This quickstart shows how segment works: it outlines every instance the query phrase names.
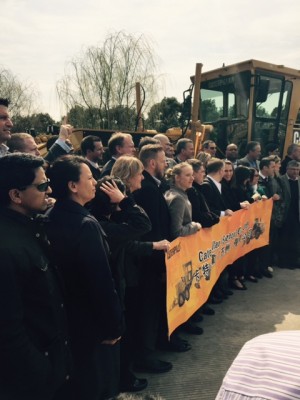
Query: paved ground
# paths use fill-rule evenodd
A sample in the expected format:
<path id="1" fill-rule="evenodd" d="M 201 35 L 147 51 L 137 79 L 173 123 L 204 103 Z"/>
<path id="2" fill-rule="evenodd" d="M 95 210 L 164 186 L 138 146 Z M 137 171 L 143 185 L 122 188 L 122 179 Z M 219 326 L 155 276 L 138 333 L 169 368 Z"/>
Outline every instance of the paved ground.
<path id="1" fill-rule="evenodd" d="M 161 353 L 161 359 L 173 362 L 173 370 L 168 373 L 159 375 L 151 374 L 140 375 L 148 378 L 149 386 L 142 394 L 156 394 L 167 400 L 214 400 L 226 372 L 235 357 L 244 343 L 255 336 L 266 333 L 283 330 L 300 330 L 300 270 L 276 269 L 272 279 L 264 278 L 256 284 L 249 282 L 247 291 L 235 291 L 233 296 L 221 304 L 213 306 L 216 312 L 215 316 L 205 316 L 200 325 L 204 328 L 204 334 L 200 336 L 184 335 L 192 345 L 192 350 L 185 353 Z"/>

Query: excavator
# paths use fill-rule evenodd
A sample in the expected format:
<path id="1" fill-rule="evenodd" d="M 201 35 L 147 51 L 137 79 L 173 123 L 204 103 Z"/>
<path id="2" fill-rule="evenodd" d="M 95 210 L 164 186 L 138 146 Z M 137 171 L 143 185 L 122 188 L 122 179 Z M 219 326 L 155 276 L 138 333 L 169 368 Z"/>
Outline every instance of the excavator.
<path id="1" fill-rule="evenodd" d="M 195 145 L 195 155 L 200 151 L 203 141 L 210 139 L 216 142 L 218 150 L 218 155 L 223 157 L 226 146 L 230 143 L 234 143 L 238 145 L 240 156 L 244 155 L 244 150 L 247 142 L 252 140 L 260 142 L 263 151 L 267 143 L 274 143 L 278 146 L 281 156 L 285 156 L 289 145 L 293 143 L 300 143 L 300 70 L 289 68 L 282 65 L 278 65 L 252 59 L 202 73 L 202 63 L 196 63 L 195 74 L 190 77 L 191 83 L 189 90 L 190 112 L 190 118 L 185 128 L 171 128 L 167 130 L 166 134 L 174 144 L 181 137 L 191 138 Z M 92 134 L 100 137 L 105 147 L 114 130 L 100 130 L 76 128 L 71 139 L 75 149 L 78 148 L 83 137 Z M 141 120 L 140 84 L 136 83 L 137 127 L 135 132 L 125 131 L 132 134 L 134 142 L 137 144 L 141 137 L 155 135 L 157 131 L 149 131 L 144 129 Z"/>

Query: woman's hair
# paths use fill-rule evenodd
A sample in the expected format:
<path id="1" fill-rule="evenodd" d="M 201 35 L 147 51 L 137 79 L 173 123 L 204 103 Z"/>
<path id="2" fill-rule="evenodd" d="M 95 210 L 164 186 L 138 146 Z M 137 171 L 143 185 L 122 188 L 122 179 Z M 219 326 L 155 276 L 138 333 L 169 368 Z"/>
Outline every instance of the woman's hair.
<path id="1" fill-rule="evenodd" d="M 248 167 L 244 166 L 237 166 L 237 168 L 235 170 L 235 186 L 238 187 L 243 187 L 244 185 L 244 181 L 248 179 L 250 179 L 250 170 Z"/>
<path id="2" fill-rule="evenodd" d="M 107 182 L 111 183 L 115 182 L 117 186 L 122 193 L 125 193 L 125 186 L 123 182 L 118 178 L 114 178 L 110 176 L 107 176 L 97 181 L 96 187 L 96 191 L 95 196 L 89 204 L 90 212 L 94 215 L 96 219 L 100 220 L 104 216 L 108 216 L 115 211 L 116 205 L 112 203 L 109 196 L 101 189 L 101 185 Z"/>
<path id="3" fill-rule="evenodd" d="M 186 162 L 190 165 L 192 166 L 194 172 L 197 173 L 200 169 L 203 165 L 204 166 L 203 162 L 199 161 L 201 160 L 195 159 L 188 159 Z"/>
<path id="4" fill-rule="evenodd" d="M 168 181 L 171 185 L 175 185 L 175 177 L 181 175 L 183 169 L 187 167 L 191 167 L 191 165 L 187 162 L 183 162 L 176 165 L 172 168 L 167 170 L 166 173 L 166 177 Z"/>
<path id="5" fill-rule="evenodd" d="M 212 158 L 211 154 L 208 153 L 203 151 L 201 151 L 197 154 L 196 158 L 203 163 L 204 166 L 206 166 L 207 162 Z"/>
<path id="6" fill-rule="evenodd" d="M 250 167 L 248 168 L 250 172 L 250 182 L 252 182 L 254 178 L 255 174 L 258 174 L 258 170 L 256 168 Z"/>
<path id="7" fill-rule="evenodd" d="M 51 182 L 52 196 L 57 199 L 64 199 L 69 197 L 70 193 L 68 185 L 69 182 L 78 182 L 80 179 L 81 169 L 81 165 L 84 164 L 88 165 L 88 163 L 83 157 L 72 155 L 65 155 L 56 160 L 47 172 Z"/>
<path id="8" fill-rule="evenodd" d="M 129 179 L 142 172 L 144 168 L 142 162 L 138 159 L 134 157 L 126 156 L 122 156 L 118 158 L 114 164 L 111 172 L 111 176 L 119 178 L 125 183 L 127 189 L 129 189 Z"/>

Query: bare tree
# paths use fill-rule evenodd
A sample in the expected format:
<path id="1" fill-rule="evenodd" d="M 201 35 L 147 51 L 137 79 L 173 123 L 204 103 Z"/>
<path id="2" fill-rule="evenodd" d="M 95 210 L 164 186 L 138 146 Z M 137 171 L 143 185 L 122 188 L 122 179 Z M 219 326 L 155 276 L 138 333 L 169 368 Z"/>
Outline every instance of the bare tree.
<path id="1" fill-rule="evenodd" d="M 102 46 L 89 47 L 78 57 L 73 59 L 68 65 L 65 75 L 57 84 L 57 89 L 59 97 L 67 112 L 72 108 L 77 106 L 82 107 L 91 111 L 90 116 L 95 127 L 111 127 L 115 123 L 113 109 L 123 107 L 131 111 L 135 106 L 135 83 L 140 81 L 146 92 L 145 110 L 149 103 L 153 102 L 153 96 L 157 94 L 158 83 L 157 64 L 153 49 L 145 36 L 135 37 L 122 31 L 110 35 L 106 38 Z M 133 129 L 132 125 L 126 127 Z"/>
<path id="2" fill-rule="evenodd" d="M 0 97 L 10 99 L 10 110 L 12 115 L 28 115 L 34 111 L 33 107 L 36 97 L 36 93 L 32 85 L 33 84 L 26 84 L 20 81 L 12 72 L 7 69 L 0 67 Z"/>

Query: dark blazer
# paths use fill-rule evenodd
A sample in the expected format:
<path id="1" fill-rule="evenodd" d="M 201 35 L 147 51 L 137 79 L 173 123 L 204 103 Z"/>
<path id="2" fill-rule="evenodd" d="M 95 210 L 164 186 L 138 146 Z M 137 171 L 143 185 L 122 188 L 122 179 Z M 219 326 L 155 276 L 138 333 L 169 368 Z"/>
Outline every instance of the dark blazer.
<path id="1" fill-rule="evenodd" d="M 93 166 L 93 165 L 88 162 L 88 160 L 87 160 L 89 168 L 90 168 L 92 174 L 94 179 L 97 181 L 99 180 L 101 176 L 101 172 L 100 168 L 97 168 Z"/>
<path id="2" fill-rule="evenodd" d="M 252 167 L 257 169 L 258 171 L 259 169 L 259 161 L 257 160 L 254 162 L 252 162 L 248 159 L 247 154 L 245 157 L 238 160 L 237 159 L 237 164 L 238 166 L 241 165 L 248 167 Z"/>
<path id="3" fill-rule="evenodd" d="M 288 177 L 286 174 L 279 178 L 282 184 L 283 196 L 285 208 L 284 213 L 283 220 L 285 220 L 287 216 L 287 212 L 288 213 L 291 201 L 291 190 Z M 299 224 L 300 222 L 300 180 L 299 178 L 297 182 L 298 184 L 298 200 L 299 198 L 298 206 Z"/>
<path id="4" fill-rule="evenodd" d="M 217 187 L 213 181 L 208 177 L 206 177 L 203 182 L 201 186 L 201 190 L 204 197 L 209 207 L 212 212 L 219 216 L 221 215 L 221 211 L 225 211 L 225 210 L 230 208 L 226 201 L 225 197 L 220 193 Z"/>
<path id="5" fill-rule="evenodd" d="M 144 177 L 141 188 L 133 193 L 136 203 L 142 207 L 146 212 L 152 224 L 152 229 L 141 237 L 141 240 L 154 242 L 166 239 L 170 240 L 170 216 L 168 206 L 164 197 L 164 192 L 166 188 L 165 184 L 158 185 L 151 175 L 146 171 L 143 172 Z M 156 251 L 149 259 L 145 260 L 145 264 L 152 264 L 153 268 L 156 268 L 157 272 L 161 273 L 165 272 L 165 268 L 164 253 Z"/>
<path id="6" fill-rule="evenodd" d="M 47 155 L 46 155 L 44 159 L 50 164 L 51 164 L 58 158 L 64 155 L 73 153 L 73 150 L 70 146 L 70 151 L 69 153 L 64 150 L 58 143 L 54 143 L 49 150 Z"/>
<path id="7" fill-rule="evenodd" d="M 280 174 L 282 175 L 286 174 L 287 165 L 291 160 L 292 162 L 292 158 L 287 155 L 286 156 L 282 162 L 281 161 Z"/>
<path id="8" fill-rule="evenodd" d="M 112 158 L 103 166 L 100 177 L 101 178 L 105 176 L 109 176 L 111 173 L 112 168 L 116 160 L 117 159 Z"/>
<path id="9" fill-rule="evenodd" d="M 115 279 L 117 289 L 123 306 L 124 302 L 125 288 L 128 286 L 137 286 L 139 279 L 139 269 L 137 264 L 134 260 L 135 256 L 152 255 L 152 242 L 143 242 L 139 241 L 140 236 L 151 230 L 151 223 L 147 215 L 142 208 L 136 205 L 131 197 L 126 197 L 120 202 L 119 206 L 122 210 L 116 212 L 109 218 L 96 212 L 97 205 L 94 206 L 95 215 L 107 236 L 107 238 L 111 252 L 110 258 L 113 275 Z"/>
<path id="10" fill-rule="evenodd" d="M 70 353 L 68 347 L 68 340 L 64 302 L 62 295 L 62 285 L 58 272 L 50 261 L 49 245 L 41 224 L 13 210 L 3 209 L 0 213 L 0 252 L 1 256 L 0 273 L 0 346 L 0 399 L 29 400 L 52 399 L 56 390 L 66 381 L 66 377 L 70 374 Z"/>
<path id="11" fill-rule="evenodd" d="M 48 235 L 51 242 L 55 257 L 64 277 L 68 306 L 71 338 L 76 342 L 89 341 L 91 345 L 96 342 L 100 344 L 102 340 L 116 338 L 122 334 L 122 314 L 119 300 L 115 288 L 108 260 L 108 248 L 105 242 L 103 230 L 97 220 L 83 207 L 77 203 L 70 200 L 56 202 L 49 215 Z"/>
<path id="12" fill-rule="evenodd" d="M 193 187 L 187 190 L 187 194 L 190 202 L 192 206 L 192 220 L 200 223 L 204 227 L 210 227 L 219 222 L 219 218 L 215 213 L 211 212 L 203 195 L 201 191 L 201 186 L 194 181 Z"/>

